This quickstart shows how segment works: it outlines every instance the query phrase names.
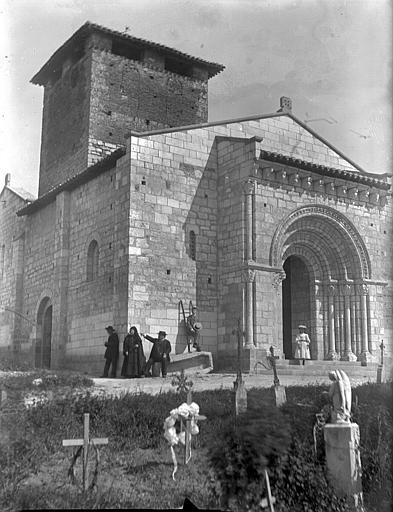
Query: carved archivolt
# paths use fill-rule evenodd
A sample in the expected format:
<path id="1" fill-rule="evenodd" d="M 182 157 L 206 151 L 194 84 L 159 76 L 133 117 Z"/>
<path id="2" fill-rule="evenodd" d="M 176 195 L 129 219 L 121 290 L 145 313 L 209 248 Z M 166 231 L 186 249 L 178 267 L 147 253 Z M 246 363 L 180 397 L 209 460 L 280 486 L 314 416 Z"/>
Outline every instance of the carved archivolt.
<path id="1" fill-rule="evenodd" d="M 273 266 L 281 266 L 282 250 L 288 230 L 292 223 L 301 218 L 309 216 L 317 217 L 321 217 L 335 224 L 337 229 L 343 233 L 345 238 L 348 242 L 350 248 L 355 251 L 359 258 L 361 275 L 361 278 L 366 279 L 371 277 L 371 266 L 368 253 L 362 238 L 352 223 L 343 215 L 339 212 L 329 207 L 321 205 L 309 205 L 298 209 L 294 211 L 280 223 L 274 235 L 270 251 L 270 264 Z"/>

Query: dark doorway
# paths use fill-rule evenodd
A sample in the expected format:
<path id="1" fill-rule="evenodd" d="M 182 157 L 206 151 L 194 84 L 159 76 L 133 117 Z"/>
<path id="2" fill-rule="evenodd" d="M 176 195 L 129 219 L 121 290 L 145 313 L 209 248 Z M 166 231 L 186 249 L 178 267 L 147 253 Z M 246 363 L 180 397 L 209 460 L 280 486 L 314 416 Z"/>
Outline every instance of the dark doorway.
<path id="1" fill-rule="evenodd" d="M 37 328 L 35 350 L 35 364 L 36 368 L 50 368 L 51 364 L 51 352 L 52 330 L 52 305 L 50 299 L 47 297 L 42 300 L 37 313 Z"/>
<path id="2" fill-rule="evenodd" d="M 46 310 L 44 316 L 43 322 L 42 351 L 42 367 L 49 369 L 51 364 L 51 345 L 52 323 L 52 306 L 49 306 Z"/>
<path id="3" fill-rule="evenodd" d="M 289 257 L 285 262 L 283 266 L 286 275 L 286 279 L 282 283 L 282 308 L 283 330 L 283 348 L 285 359 L 293 359 L 292 350 L 292 326 L 291 317 L 292 319 L 291 310 L 291 274 L 290 276 L 291 268 Z"/>
<path id="4" fill-rule="evenodd" d="M 310 334 L 311 322 L 310 297 L 310 278 L 308 269 L 303 260 L 295 256 L 290 256 L 285 261 L 283 267 L 286 274 L 286 278 L 282 284 L 282 307 L 283 329 L 283 348 L 285 359 L 294 359 L 295 340 L 299 324 L 306 324 L 308 334 Z"/>

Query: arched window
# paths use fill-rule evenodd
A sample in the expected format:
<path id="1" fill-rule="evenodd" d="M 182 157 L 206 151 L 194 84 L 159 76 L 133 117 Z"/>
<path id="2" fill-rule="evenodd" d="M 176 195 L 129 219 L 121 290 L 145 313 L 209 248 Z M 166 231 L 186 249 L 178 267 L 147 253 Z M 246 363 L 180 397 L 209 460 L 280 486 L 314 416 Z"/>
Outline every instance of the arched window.
<path id="1" fill-rule="evenodd" d="M 98 277 L 99 259 L 99 249 L 97 241 L 93 240 L 89 245 L 87 255 L 87 281 L 92 281 Z"/>
<path id="2" fill-rule="evenodd" d="M 192 260 L 196 261 L 196 236 L 194 231 L 190 231 L 189 238 L 189 254 Z"/>

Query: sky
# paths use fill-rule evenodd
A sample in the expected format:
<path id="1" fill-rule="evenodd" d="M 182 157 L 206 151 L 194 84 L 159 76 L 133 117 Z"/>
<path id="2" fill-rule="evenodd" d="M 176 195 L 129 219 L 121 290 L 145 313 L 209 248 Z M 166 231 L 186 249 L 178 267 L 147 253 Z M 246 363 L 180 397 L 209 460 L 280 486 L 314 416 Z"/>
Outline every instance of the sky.
<path id="1" fill-rule="evenodd" d="M 368 172 L 379 173 L 392 172 L 392 6 L 389 0 L 1 0 L 0 8 L 0 190 L 6 173 L 11 173 L 11 184 L 37 195 L 41 131 L 43 88 L 29 83 L 32 77 L 59 47 L 86 21 L 93 22 L 123 32 L 127 26 L 128 34 L 166 45 L 197 57 L 225 65 L 225 70 L 209 81 L 209 122 L 277 112 L 280 96 L 289 96 L 293 103 L 293 113 Z"/>

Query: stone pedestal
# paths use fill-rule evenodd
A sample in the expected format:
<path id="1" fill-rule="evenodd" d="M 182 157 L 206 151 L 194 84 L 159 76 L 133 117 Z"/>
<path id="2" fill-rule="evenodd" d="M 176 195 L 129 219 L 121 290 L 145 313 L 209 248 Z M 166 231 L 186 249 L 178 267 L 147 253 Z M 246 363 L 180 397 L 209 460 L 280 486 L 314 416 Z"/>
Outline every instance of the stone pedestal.
<path id="1" fill-rule="evenodd" d="M 284 404 L 286 403 L 286 393 L 285 386 L 278 385 L 274 385 L 273 388 L 275 403 L 277 407 L 279 407 Z"/>
<path id="2" fill-rule="evenodd" d="M 240 414 L 245 413 L 247 410 L 247 392 L 243 381 L 238 382 L 238 380 L 234 382 L 235 396 L 235 410 L 236 416 Z"/>
<path id="3" fill-rule="evenodd" d="M 326 462 L 328 478 L 337 495 L 349 497 L 359 512 L 363 510 L 363 501 L 361 477 L 361 465 L 359 445 L 360 439 L 359 428 L 357 424 L 353 423 L 337 423 L 324 425 L 324 435 L 326 454 Z"/>

